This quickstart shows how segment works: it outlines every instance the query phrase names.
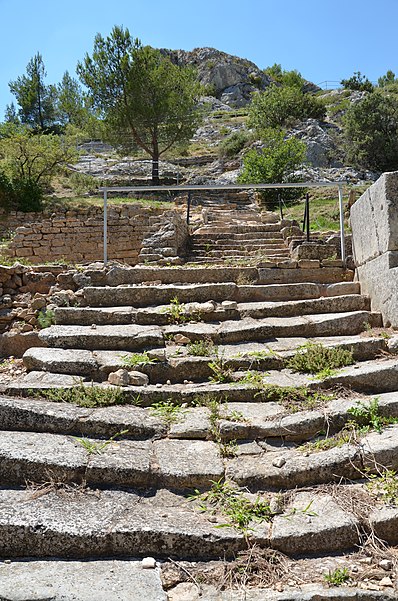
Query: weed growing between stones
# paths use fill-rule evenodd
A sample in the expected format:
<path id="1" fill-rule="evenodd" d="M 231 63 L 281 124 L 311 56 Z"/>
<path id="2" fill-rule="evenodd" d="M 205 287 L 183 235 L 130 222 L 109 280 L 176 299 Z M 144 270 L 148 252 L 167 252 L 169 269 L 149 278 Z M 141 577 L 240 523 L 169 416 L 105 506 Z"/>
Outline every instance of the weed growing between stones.
<path id="1" fill-rule="evenodd" d="M 55 316 L 54 311 L 53 311 L 49 309 L 47 310 L 41 310 L 38 315 L 37 319 L 40 329 L 44 329 L 50 327 L 50 326 L 55 324 Z"/>
<path id="2" fill-rule="evenodd" d="M 337 568 L 333 571 L 329 571 L 329 573 L 324 575 L 324 578 L 327 583 L 332 586 L 340 586 L 345 583 L 350 579 L 348 568 Z"/>
<path id="3" fill-rule="evenodd" d="M 195 490 L 195 494 L 190 497 L 190 501 L 199 501 L 199 509 L 204 512 L 209 512 L 213 514 L 221 513 L 228 521 L 221 524 L 217 524 L 217 528 L 226 527 L 232 527 L 238 530 L 247 536 L 250 530 L 254 529 L 249 525 L 255 521 L 259 522 L 270 521 L 273 515 L 271 511 L 269 502 L 258 495 L 253 502 L 245 495 L 243 491 L 236 488 L 226 482 L 220 480 L 218 481 L 211 481 L 212 487 L 208 492 L 204 493 Z"/>
<path id="4" fill-rule="evenodd" d="M 171 400 L 155 403 L 149 408 L 149 411 L 152 416 L 160 418 L 164 424 L 168 427 L 172 424 L 178 422 L 182 416 L 186 411 L 184 407 L 185 406 L 177 405 Z"/>
<path id="5" fill-rule="evenodd" d="M 92 381 L 91 385 L 84 385 L 81 380 L 80 383 L 69 388 L 37 389 L 30 389 L 26 392 L 29 397 L 42 398 L 55 402 L 65 402 L 75 404 L 84 407 L 101 407 L 124 404 L 139 405 L 141 401 L 139 394 L 130 399 L 123 395 L 119 387 L 104 387 L 96 386 Z"/>
<path id="6" fill-rule="evenodd" d="M 265 385 L 264 379 L 268 374 L 267 372 L 263 372 L 251 370 L 248 370 L 243 377 L 239 380 L 239 384 L 246 384 L 254 388 L 263 389 Z"/>
<path id="7" fill-rule="evenodd" d="M 353 352 L 340 347 L 324 347 L 322 344 L 309 342 L 299 348 L 293 356 L 287 363 L 287 367 L 295 372 L 314 374 L 321 378 L 329 377 L 336 369 L 353 364 Z"/>
<path id="8" fill-rule="evenodd" d="M 102 442 L 97 442 L 87 438 L 83 437 L 73 437 L 86 451 L 89 455 L 96 454 L 101 454 L 108 445 L 112 443 L 115 439 L 128 433 L 130 431 L 127 429 L 118 432 L 108 439 Z"/>
<path id="9" fill-rule="evenodd" d="M 210 357 L 217 354 L 217 348 L 213 342 L 210 338 L 203 338 L 203 339 L 189 343 L 187 347 L 188 354 L 194 356 L 199 356 Z"/>
<path id="10" fill-rule="evenodd" d="M 150 365 L 154 364 L 159 360 L 155 357 L 151 357 L 145 352 L 143 353 L 135 353 L 128 355 L 122 355 L 122 363 L 128 367 L 133 367 Z"/>
<path id="11" fill-rule="evenodd" d="M 199 312 L 188 313 L 185 303 L 180 303 L 178 297 L 175 297 L 170 300 L 170 305 L 164 309 L 164 313 L 166 313 L 169 317 L 169 322 L 173 324 L 181 324 L 186 323 L 190 321 L 200 321 L 201 319 Z"/>
<path id="12" fill-rule="evenodd" d="M 221 457 L 226 458 L 232 458 L 237 455 L 238 447 L 237 443 L 235 439 L 228 441 L 223 441 L 220 428 L 220 420 L 223 419 L 233 421 L 246 421 L 242 413 L 234 411 L 228 414 L 227 409 L 228 405 L 226 400 L 220 400 L 210 395 L 198 398 L 193 400 L 193 405 L 205 407 L 209 410 L 210 432 L 210 437 L 218 446 Z M 221 407 L 225 411 L 221 414 Z"/>
<path id="13" fill-rule="evenodd" d="M 233 376 L 234 372 L 232 368 L 228 367 L 227 362 L 224 358 L 217 355 L 215 359 L 207 364 L 211 370 L 213 375 L 210 377 L 210 381 L 214 383 L 230 383 L 234 381 Z"/>
<path id="14" fill-rule="evenodd" d="M 398 476 L 396 470 L 388 469 L 377 474 L 367 474 L 369 481 L 367 486 L 371 493 L 383 502 L 390 505 L 398 506 Z"/>
<path id="15" fill-rule="evenodd" d="M 264 385 L 262 389 L 256 396 L 263 401 L 273 401 L 282 404 L 290 413 L 294 413 L 305 410 L 309 410 L 324 406 L 334 398 L 334 395 L 323 393 L 309 389 L 303 386 L 299 387 L 287 387 L 275 385 Z"/>

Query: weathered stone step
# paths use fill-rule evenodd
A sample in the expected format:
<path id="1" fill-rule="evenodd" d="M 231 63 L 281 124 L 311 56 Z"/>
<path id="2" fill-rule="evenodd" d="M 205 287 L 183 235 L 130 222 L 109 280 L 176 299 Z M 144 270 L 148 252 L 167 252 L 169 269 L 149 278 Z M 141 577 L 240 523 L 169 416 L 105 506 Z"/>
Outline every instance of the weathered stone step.
<path id="1" fill-rule="evenodd" d="M 213 240 L 206 243 L 193 240 L 191 243 L 191 249 L 196 250 L 205 250 L 209 248 L 213 250 L 230 249 L 240 249 L 244 248 L 247 249 L 275 247 L 275 246 L 286 249 L 288 248 L 284 244 L 282 239 L 277 239 L 272 238 L 263 240 L 253 239 L 235 241 L 228 239 L 228 241 L 224 240 Z"/>
<path id="2" fill-rule="evenodd" d="M 201 381 L 210 379 L 214 374 L 209 363 L 216 360 L 218 355 L 225 367 L 234 371 L 243 370 L 276 370 L 286 368 L 286 362 L 294 353 L 297 348 L 305 343 L 305 339 L 287 339 L 284 344 L 282 339 L 273 341 L 266 344 L 241 344 L 218 346 L 216 356 L 210 349 L 208 356 L 193 356 L 189 354 L 189 348 L 178 346 L 167 347 L 165 360 L 139 364 L 134 368 L 129 361 L 135 358 L 134 354 L 117 351 L 94 351 L 71 349 L 33 347 L 27 350 L 23 357 L 24 365 L 28 371 L 36 370 L 87 377 L 95 381 L 106 381 L 110 373 L 121 369 L 135 369 L 148 375 L 150 384 L 170 382 L 175 383 L 186 381 Z M 367 338 L 351 336 L 353 337 L 333 337 L 325 341 L 322 337 L 321 344 L 328 346 L 339 346 L 353 352 L 354 361 L 363 361 L 375 358 L 383 352 L 388 352 L 388 346 L 384 338 Z M 286 348 L 290 350 L 273 350 Z"/>
<path id="3" fill-rule="evenodd" d="M 363 478 L 365 468 L 371 473 L 379 473 L 379 466 L 384 466 L 396 470 L 398 466 L 398 426 L 392 426 L 385 429 L 382 433 L 374 432 L 369 433 L 357 442 L 347 443 L 321 452 L 307 452 L 297 449 L 286 449 L 280 448 L 272 452 L 266 452 L 260 447 L 254 450 L 252 454 L 246 453 L 237 458 L 228 461 L 226 476 L 240 486 L 248 487 L 251 491 L 262 490 L 282 490 L 344 480 L 353 480 Z"/>
<path id="4" fill-rule="evenodd" d="M 35 495 L 34 490 L 4 490 L 0 491 L 0 557 L 6 558 L 21 557 L 49 557 L 84 558 L 134 556 L 174 557 L 178 559 L 190 559 L 231 558 L 237 551 L 247 548 L 246 534 L 228 526 L 216 527 L 225 523 L 225 516 L 213 517 L 211 523 L 205 513 L 201 513 L 186 499 L 160 490 L 153 496 L 143 495 L 133 492 L 84 490 L 80 493 L 58 494 L 52 491 L 43 496 Z M 252 543 L 262 547 L 277 549 L 289 555 L 310 555 L 351 549 L 359 543 L 358 520 L 351 514 L 341 509 L 330 495 L 312 495 L 308 493 L 293 494 L 285 515 L 274 516 L 272 528 L 265 522 L 250 524 L 249 536 Z M 303 519 L 302 512 L 311 504 L 311 520 Z M 375 515 L 374 522 L 377 528 L 378 520 Z"/>
<path id="5" fill-rule="evenodd" d="M 217 446 L 214 442 L 199 440 L 179 440 L 133 441 L 124 439 L 111 442 L 99 439 L 78 439 L 57 434 L 26 432 L 1 431 L 0 436 L 0 486 L 23 484 L 27 481 L 39 483 L 47 482 L 49 473 L 56 482 L 87 484 L 93 486 L 151 488 L 169 488 L 177 490 L 199 488 L 208 489 L 211 481 L 218 480 L 224 476 L 224 465 Z"/>
<path id="6" fill-rule="evenodd" d="M 224 267 L 220 268 L 184 267 L 175 268 L 155 266 L 157 267 L 139 266 L 133 267 L 117 265 L 110 269 L 105 277 L 105 284 L 109 286 L 119 286 L 123 284 L 142 284 L 142 282 L 154 281 L 166 284 L 187 284 L 235 282 L 243 277 L 254 282 L 258 279 L 258 272 L 256 268 L 249 267 Z"/>
<path id="7" fill-rule="evenodd" d="M 242 234 L 236 233 L 221 233 L 216 236 L 213 234 L 206 234 L 204 233 L 200 234 L 194 233 L 191 238 L 193 244 L 199 243 L 202 244 L 208 243 L 220 244 L 233 241 L 237 241 L 244 243 L 247 241 L 256 241 L 264 243 L 265 241 L 274 240 L 283 241 L 283 234 L 279 231 L 272 230 L 259 233 L 253 231 Z"/>
<path id="8" fill-rule="evenodd" d="M 262 267 L 259 261 L 259 275 L 258 284 L 281 284 L 297 282 L 314 282 L 320 284 L 337 284 L 341 285 L 345 283 L 351 283 L 355 285 L 359 288 L 359 282 L 352 282 L 354 276 L 354 272 L 340 267 L 332 267 L 310 268 L 305 269 L 297 268 L 283 268 L 283 263 L 279 265 L 277 269 L 274 268 Z M 285 260 L 282 256 L 281 261 Z M 274 258 L 271 259 L 274 263 Z"/>
<path id="9" fill-rule="evenodd" d="M 190 255 L 191 260 L 197 257 L 219 258 L 219 260 L 231 258 L 237 259 L 242 258 L 250 258 L 254 255 L 269 256 L 281 256 L 289 257 L 289 250 L 285 248 L 271 247 L 263 247 L 261 248 L 251 249 L 233 248 L 217 250 L 193 250 Z"/>
<path id="10" fill-rule="evenodd" d="M 191 340 L 196 341 L 206 337 L 212 340 L 215 344 L 228 344 L 246 341 L 263 341 L 278 337 L 303 337 L 307 338 L 329 336 L 356 335 L 364 330 L 364 324 L 369 323 L 371 327 L 382 325 L 380 314 L 363 311 L 310 315 L 303 317 L 298 317 L 254 319 L 249 318 L 238 321 L 224 321 L 219 324 L 207 323 L 190 323 L 182 325 L 171 325 L 162 327 L 166 337 L 182 334 Z M 66 329 L 73 326 L 57 326 Z"/>
<path id="11" fill-rule="evenodd" d="M 342 385 L 348 388 L 359 391 L 376 394 L 380 392 L 398 391 L 398 358 L 395 357 L 390 359 L 381 359 L 374 361 L 365 362 L 359 365 L 343 368 L 335 375 L 331 376 L 323 381 L 322 386 L 328 386 Z"/>
<path id="12" fill-rule="evenodd" d="M 328 286 L 310 282 L 254 284 L 256 285 L 239 285 L 233 282 L 202 284 L 165 284 L 153 286 L 147 285 L 119 285 L 116 289 L 112 287 L 90 287 L 84 288 L 84 297 L 87 304 L 92 307 L 106 307 L 125 306 L 144 307 L 170 303 L 172 299 L 177 298 L 180 303 L 197 302 L 206 302 L 210 299 L 217 302 L 221 302 L 225 300 L 235 300 L 239 302 L 260 302 L 300 300 L 320 297 L 321 295 L 330 296 L 359 293 L 359 287 L 358 283 L 343 282 L 336 286 Z M 269 270 L 278 276 L 280 271 L 285 271 L 306 277 L 307 273 L 314 270 L 291 269 L 286 270 L 270 269 L 260 269 L 260 278 L 267 278 Z M 334 271 L 328 269 L 318 271 Z"/>
<path id="13" fill-rule="evenodd" d="M 164 339 L 163 334 L 160 328 L 156 326 L 141 326 L 133 324 L 121 325 L 105 325 L 96 327 L 80 326 L 52 326 L 41 331 L 39 335 L 41 339 L 49 346 L 63 348 L 88 349 L 92 350 L 99 349 L 128 350 L 132 351 L 154 347 L 164 346 Z"/>
<path id="14" fill-rule="evenodd" d="M 217 236 L 224 234 L 239 234 L 256 233 L 263 232 L 261 233 L 281 231 L 281 223 L 269 224 L 256 224 L 251 225 L 249 224 L 244 224 L 240 225 L 236 224 L 230 225 L 226 224 L 218 226 L 204 226 L 195 231 L 195 236 L 202 235 L 208 235 Z"/>
<path id="15" fill-rule="evenodd" d="M 143 601 L 143 593 L 146 601 L 167 601 L 167 596 L 162 587 L 159 567 L 152 569 L 142 569 L 142 561 L 105 559 L 100 561 L 67 561 L 59 559 L 55 561 L 15 561 L 8 563 L 0 563 L 0 599 L 10 601 L 50 601 L 70 601 L 74 599 L 80 601 Z"/>
<path id="16" fill-rule="evenodd" d="M 325 297 L 295 301 L 239 303 L 235 309 L 226 308 L 219 304 L 214 311 L 208 312 L 201 311 L 201 304 L 197 305 L 196 312 L 200 317 L 201 321 L 221 321 L 231 319 L 240 319 L 249 317 L 255 319 L 271 317 L 289 317 L 322 313 L 332 313 L 362 310 L 370 310 L 370 300 L 368 296 L 354 295 L 333 297 Z M 129 307 L 106 307 L 102 308 L 88 307 L 59 307 L 55 309 L 55 316 L 57 325 L 112 325 L 133 323 L 144 325 L 166 325 L 171 322 L 170 305 L 159 305 L 161 306 L 136 309 Z M 191 315 L 195 307 L 189 304 L 186 308 L 187 318 Z M 185 307 L 181 307 L 182 313 Z M 210 308 L 205 306 L 206 311 Z"/>

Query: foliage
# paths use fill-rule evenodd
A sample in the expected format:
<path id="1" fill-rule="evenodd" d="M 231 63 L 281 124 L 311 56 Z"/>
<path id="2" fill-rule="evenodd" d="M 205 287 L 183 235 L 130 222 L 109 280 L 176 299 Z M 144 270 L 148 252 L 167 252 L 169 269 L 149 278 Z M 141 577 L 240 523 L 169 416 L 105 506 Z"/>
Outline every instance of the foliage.
<path id="1" fill-rule="evenodd" d="M 349 572 L 347 568 L 337 568 L 333 571 L 329 571 L 329 573 L 324 575 L 325 581 L 330 585 L 339 586 L 343 584 L 349 580 Z"/>
<path id="2" fill-rule="evenodd" d="M 250 524 L 254 521 L 260 522 L 265 521 L 270 521 L 272 517 L 270 506 L 267 500 L 262 499 L 260 495 L 253 501 L 248 499 L 243 492 L 226 482 L 220 481 L 212 481 L 212 487 L 208 492 L 200 494 L 199 490 L 195 490 L 195 494 L 190 497 L 190 500 L 199 501 L 201 511 L 206 512 L 220 511 L 229 521 L 216 527 L 233 527 L 245 534 L 251 529 Z"/>
<path id="3" fill-rule="evenodd" d="M 96 442 L 84 437 L 74 437 L 77 442 L 86 450 L 89 455 L 94 454 L 101 454 L 102 451 L 118 437 L 127 434 L 130 430 L 126 429 L 115 434 L 105 441 L 103 442 Z"/>
<path id="4" fill-rule="evenodd" d="M 381 498 L 384 502 L 394 506 L 398 506 L 398 481 L 397 472 L 394 470 L 388 469 L 378 474 L 368 474 L 369 480 L 367 486 L 376 497 Z"/>
<path id="5" fill-rule="evenodd" d="M 378 86 L 381 87 L 385 87 L 398 82 L 397 77 L 396 79 L 395 74 L 392 70 L 388 70 L 385 75 L 382 76 L 378 78 Z"/>
<path id="6" fill-rule="evenodd" d="M 276 63 L 271 66 L 264 69 L 264 73 L 270 77 L 276 82 L 283 86 L 296 87 L 302 90 L 305 84 L 305 79 L 302 77 L 301 73 L 296 70 L 290 70 L 290 71 L 282 69 L 281 64 Z"/>
<path id="7" fill-rule="evenodd" d="M 131 37 L 130 32 L 122 27 L 114 27 L 110 35 L 105 39 L 98 33 L 95 38 L 92 57 L 87 54 L 82 62 L 78 64 L 77 71 L 82 81 L 87 87 L 94 106 L 100 110 L 106 121 L 110 138 L 124 147 L 138 146 L 152 157 L 152 179 L 154 184 L 158 184 L 158 162 L 161 155 L 177 144 L 190 139 L 199 122 L 199 113 L 195 106 L 200 93 L 200 85 L 193 69 L 176 66 L 161 52 L 148 46 L 143 46 L 140 41 Z"/>
<path id="8" fill-rule="evenodd" d="M 344 143 L 348 161 L 354 166 L 371 169 L 377 171 L 392 171 L 398 168 L 398 100 L 396 96 L 383 94 L 379 89 L 351 106 L 343 118 L 344 130 Z"/>
<path id="9" fill-rule="evenodd" d="M 48 309 L 46 310 L 41 310 L 38 315 L 37 320 L 39 325 L 41 329 L 44 329 L 49 327 L 55 323 L 55 316 L 54 311 L 50 310 L 52 309 Z"/>
<path id="10" fill-rule="evenodd" d="M 353 356 L 353 352 L 340 347 L 326 347 L 319 343 L 309 342 L 299 348 L 291 359 L 287 363 L 287 367 L 296 372 L 315 374 L 319 374 L 328 370 L 334 370 L 354 363 Z"/>
<path id="11" fill-rule="evenodd" d="M 92 407 L 109 406 L 123 404 L 127 404 L 128 400 L 124 396 L 119 387 L 102 387 L 91 383 L 91 385 L 85 385 L 81 380 L 77 385 L 69 388 L 60 388 L 36 390 L 28 390 L 28 396 L 39 398 L 44 398 L 56 402 L 66 402 L 78 405 L 84 407 Z M 140 400 L 137 396 L 130 404 L 139 404 Z"/>
<path id="12" fill-rule="evenodd" d="M 167 426 L 177 422 L 185 411 L 180 405 L 177 405 L 171 400 L 155 403 L 150 407 L 150 413 L 152 416 L 160 418 Z"/>
<path id="13" fill-rule="evenodd" d="M 249 133 L 242 131 L 234 132 L 222 141 L 219 145 L 217 149 L 218 153 L 220 157 L 233 157 L 239 154 L 239 153 L 246 145 L 250 138 Z"/>
<path id="14" fill-rule="evenodd" d="M 43 191 L 37 183 L 27 178 L 13 180 L 4 173 L 0 172 L 0 207 L 7 211 L 13 210 L 25 212 L 33 212 L 42 210 Z"/>
<path id="15" fill-rule="evenodd" d="M 203 339 L 189 343 L 187 347 L 188 354 L 194 356 L 201 356 L 208 357 L 213 355 L 217 353 L 217 348 L 213 342 L 210 338 L 203 338 Z"/>
<path id="16" fill-rule="evenodd" d="M 384 427 L 397 422 L 397 418 L 384 416 L 380 413 L 379 398 L 373 398 L 368 405 L 362 402 L 357 402 L 355 406 L 348 409 L 348 413 L 351 417 L 353 422 L 360 427 L 363 431 L 374 430 L 380 433 Z"/>
<path id="17" fill-rule="evenodd" d="M 79 128 L 84 129 L 87 127 L 90 120 L 94 119 L 94 115 L 90 112 L 88 99 L 84 94 L 82 89 L 78 81 L 71 77 L 67 70 L 63 76 L 61 81 L 57 86 L 57 117 L 62 125 L 72 124 Z"/>
<path id="18" fill-rule="evenodd" d="M 290 387 L 274 385 L 265 385 L 261 391 L 260 396 L 260 400 L 278 402 L 285 406 L 291 413 L 294 413 L 303 410 L 313 409 L 324 405 L 333 399 L 330 395 L 309 389 L 303 386 L 299 387 Z"/>
<path id="19" fill-rule="evenodd" d="M 281 183 L 294 180 L 290 174 L 304 162 L 306 154 L 306 148 L 303 142 L 294 137 L 286 139 L 282 130 L 268 130 L 262 132 L 262 137 L 263 147 L 259 150 L 250 150 L 244 155 L 242 171 L 238 179 L 239 183 Z M 272 208 L 277 203 L 279 195 L 278 190 L 262 190 L 261 195 L 262 199 Z M 284 200 L 295 200 L 304 194 L 302 190 L 289 188 L 283 191 L 283 196 Z"/>
<path id="20" fill-rule="evenodd" d="M 356 71 L 349 79 L 344 79 L 340 82 L 343 87 L 350 90 L 357 91 L 363 91 L 372 92 L 374 88 L 373 84 L 370 82 L 366 76 L 362 75 L 360 71 Z"/>
<path id="21" fill-rule="evenodd" d="M 291 125 L 295 122 L 310 118 L 321 119 L 325 118 L 326 110 L 323 101 L 315 96 L 303 93 L 300 88 L 294 85 L 283 87 L 279 87 L 275 85 L 271 85 L 264 92 L 254 95 L 249 113 L 248 125 L 260 134 L 264 129 L 271 128 L 277 128 Z"/>
<path id="22" fill-rule="evenodd" d="M 68 163 L 73 162 L 77 159 L 76 149 L 72 141 L 53 134 L 47 134 L 39 133 L 35 135 L 32 130 L 25 128 L 15 128 L 11 134 L 0 138 L 0 165 L 6 174 L 13 180 L 31 181 L 42 187 L 48 185 L 52 176 L 62 171 Z"/>
<path id="23" fill-rule="evenodd" d="M 11 92 L 16 98 L 19 108 L 18 115 L 21 122 L 41 131 L 46 130 L 54 125 L 56 118 L 56 110 L 55 106 L 56 96 L 56 91 L 55 86 L 45 84 L 46 71 L 41 54 L 37 53 L 29 62 L 26 68 L 26 75 L 19 76 L 16 80 L 9 83 L 9 87 Z"/>
<path id="24" fill-rule="evenodd" d="M 168 314 L 170 323 L 180 324 L 189 321 L 189 316 L 185 310 L 185 305 L 179 301 L 178 297 L 175 297 L 170 300 L 170 305 L 165 308 L 164 312 Z"/>
<path id="25" fill-rule="evenodd" d="M 224 358 L 217 355 L 215 359 L 208 363 L 208 365 L 212 372 L 212 375 L 210 379 L 212 383 L 228 383 L 233 381 L 233 372 L 232 368 L 228 367 L 227 362 Z"/>
<path id="26" fill-rule="evenodd" d="M 133 353 L 129 355 L 123 355 L 122 360 L 123 364 L 129 367 L 135 367 L 139 365 L 142 366 L 155 364 L 159 360 L 155 357 L 150 357 L 147 352 L 142 353 Z"/>

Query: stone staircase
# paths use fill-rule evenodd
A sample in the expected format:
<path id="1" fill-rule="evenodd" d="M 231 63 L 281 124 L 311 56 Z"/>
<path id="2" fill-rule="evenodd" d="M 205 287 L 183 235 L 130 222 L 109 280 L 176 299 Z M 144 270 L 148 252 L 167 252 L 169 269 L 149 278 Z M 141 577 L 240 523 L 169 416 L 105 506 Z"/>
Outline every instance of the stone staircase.
<path id="1" fill-rule="evenodd" d="M 0 558 L 0 599 L 55 599 L 146 601 L 231 601 L 343 599 L 393 599 L 396 564 L 393 546 L 398 542 L 398 509 L 393 502 L 385 503 L 366 486 L 366 478 L 398 467 L 398 383 L 397 340 L 380 329 L 383 323 L 348 271 L 326 270 L 322 280 L 276 283 L 258 268 L 113 268 L 85 272 L 91 283 L 79 291 L 80 305 L 56 308 L 56 323 L 39 334 L 45 347 L 30 348 L 23 357 L 27 373 L 5 386 L 0 401 Z M 289 361 L 307 341 L 352 351 L 354 364 L 319 377 L 290 370 Z M 371 403 L 377 393 L 377 411 L 383 427 L 357 431 L 352 424 L 352 408 Z M 247 577 L 236 590 L 218 590 L 227 569 L 243 576 L 237 560 L 244 557 Z M 343 587 L 325 588 L 324 574 L 345 570 L 352 586 L 342 593 Z M 251 581 L 259 557 L 263 563 L 263 579 Z M 336 444 L 321 442 L 342 435 Z"/>

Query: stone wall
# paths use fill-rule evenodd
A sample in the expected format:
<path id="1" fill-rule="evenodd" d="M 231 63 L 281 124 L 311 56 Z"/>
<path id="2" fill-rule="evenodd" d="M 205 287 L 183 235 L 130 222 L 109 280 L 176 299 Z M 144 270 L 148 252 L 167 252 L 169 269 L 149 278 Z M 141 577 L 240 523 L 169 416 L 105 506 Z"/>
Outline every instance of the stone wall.
<path id="1" fill-rule="evenodd" d="M 103 257 L 103 208 L 98 206 L 60 211 L 49 216 L 35 214 L 35 222 L 30 222 L 31 214 L 25 214 L 24 225 L 15 229 L 15 233 L 5 252 L 9 257 L 26 259 L 36 264 L 52 261 L 83 262 L 101 261 Z M 124 205 L 109 205 L 108 210 L 108 259 L 121 261 L 131 265 L 136 265 L 146 240 L 151 240 L 152 255 L 156 250 L 156 234 L 171 224 L 175 235 L 171 235 L 167 243 L 169 256 L 177 256 L 180 249 L 184 247 L 181 238 L 188 235 L 182 212 L 154 207 L 145 207 L 139 204 L 128 204 Z M 9 224 L 18 216 L 11 214 Z M 159 238 L 158 243 L 163 245 L 165 241 Z"/>
<path id="2" fill-rule="evenodd" d="M 372 301 L 372 309 L 381 312 L 383 316 L 384 325 L 398 327 L 398 172 L 384 173 L 352 206 L 350 219 L 353 237 L 353 254 L 358 278 L 361 283 L 362 293 L 370 295 Z"/>

